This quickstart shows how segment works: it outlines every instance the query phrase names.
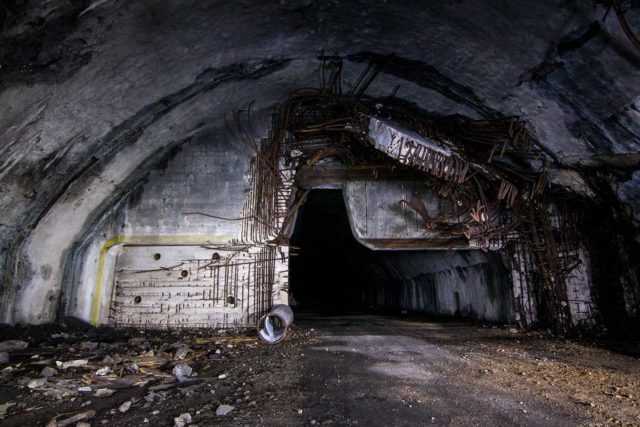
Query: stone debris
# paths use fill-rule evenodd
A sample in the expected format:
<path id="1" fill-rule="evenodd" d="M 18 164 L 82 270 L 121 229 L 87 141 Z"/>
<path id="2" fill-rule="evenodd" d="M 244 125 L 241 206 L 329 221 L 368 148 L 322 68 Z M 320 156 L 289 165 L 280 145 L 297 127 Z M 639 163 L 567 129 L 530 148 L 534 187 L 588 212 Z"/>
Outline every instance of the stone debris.
<path id="1" fill-rule="evenodd" d="M 130 408 L 132 403 L 129 399 L 129 401 L 126 401 L 119 406 L 118 410 L 122 413 L 127 412 Z"/>
<path id="2" fill-rule="evenodd" d="M 180 383 L 184 382 L 192 375 L 193 371 L 193 370 L 189 365 L 179 364 L 173 368 L 172 372 L 175 377 Z"/>
<path id="3" fill-rule="evenodd" d="M 190 350 L 189 347 L 181 347 L 176 350 L 174 357 L 175 360 L 182 360 L 186 357 Z"/>
<path id="4" fill-rule="evenodd" d="M 95 396 L 98 397 L 111 396 L 115 391 L 115 390 L 107 388 L 103 388 L 96 390 Z"/>
<path id="5" fill-rule="evenodd" d="M 50 420 L 46 427 L 63 427 L 68 426 L 73 424 L 77 424 L 86 420 L 93 418 L 97 413 L 93 410 L 82 412 L 61 420 L 57 420 L 58 417 L 54 417 L 54 418 Z"/>
<path id="6" fill-rule="evenodd" d="M 253 354 L 251 350 L 260 347 L 257 336 L 237 335 L 211 336 L 215 331 L 158 332 L 154 331 L 126 331 L 109 329 L 105 332 L 87 328 L 54 334 L 49 327 L 45 334 L 30 335 L 28 340 L 15 340 L 5 341 L 5 348 L 23 348 L 7 353 L 7 365 L 0 365 L 0 383 L 22 397 L 16 404 L 8 403 L 0 406 L 0 419 L 25 416 L 33 410 L 46 415 L 37 425 L 60 426 L 88 422 L 92 425 L 121 425 L 125 416 L 136 420 L 128 424 L 189 425 L 206 425 L 216 418 L 231 413 L 244 413 L 237 408 L 256 407 L 256 401 L 271 400 L 269 396 L 260 397 L 253 391 L 257 385 L 249 385 L 244 382 L 264 366 L 255 364 L 257 359 L 241 369 L 245 374 L 239 374 L 236 359 Z M 191 399 L 205 394 L 210 402 L 204 409 L 201 405 L 193 409 L 187 405 Z M 93 420 L 89 418 L 90 411 L 98 412 Z M 27 397 L 29 404 L 23 403 Z"/>
<path id="7" fill-rule="evenodd" d="M 28 342 L 20 340 L 8 340 L 0 342 L 0 351 L 4 352 L 8 352 L 26 349 L 29 345 Z"/>
<path id="8" fill-rule="evenodd" d="M 40 373 L 41 377 L 48 378 L 59 375 L 58 374 L 58 371 L 55 369 L 51 367 L 47 366 L 45 366 Z"/>
<path id="9" fill-rule="evenodd" d="M 79 345 L 82 349 L 93 350 L 97 348 L 99 344 L 100 343 L 94 342 L 83 342 Z"/>
<path id="10" fill-rule="evenodd" d="M 220 416 L 224 416 L 228 414 L 235 409 L 235 407 L 230 405 L 225 404 L 219 405 L 216 411 L 216 415 Z"/>
<path id="11" fill-rule="evenodd" d="M 56 364 L 59 368 L 64 370 L 70 368 L 84 367 L 88 364 L 88 360 L 86 359 L 75 359 L 77 360 L 72 360 L 63 362 L 57 361 Z"/>
<path id="12" fill-rule="evenodd" d="M 178 417 L 174 418 L 174 427 L 183 427 L 191 423 L 192 421 L 192 417 L 190 413 L 183 413 Z"/>
<path id="13" fill-rule="evenodd" d="M 11 407 L 16 405 L 16 403 L 14 402 L 6 402 L 8 403 L 0 404 L 0 420 L 2 420 L 6 417 L 8 409 Z"/>
<path id="14" fill-rule="evenodd" d="M 110 373 L 111 372 L 111 368 L 107 366 L 101 368 L 96 371 L 96 375 L 99 376 L 104 376 Z"/>
<path id="15" fill-rule="evenodd" d="M 47 378 L 38 378 L 30 381 L 27 386 L 31 389 L 34 389 L 42 387 L 47 383 Z"/>

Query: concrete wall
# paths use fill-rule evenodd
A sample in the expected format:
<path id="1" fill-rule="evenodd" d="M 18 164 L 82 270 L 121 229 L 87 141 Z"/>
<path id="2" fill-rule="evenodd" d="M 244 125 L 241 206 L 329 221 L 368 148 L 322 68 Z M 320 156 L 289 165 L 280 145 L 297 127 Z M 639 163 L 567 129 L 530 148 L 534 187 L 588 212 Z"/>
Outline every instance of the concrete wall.
<path id="1" fill-rule="evenodd" d="M 469 0 L 445 3 L 364 1 L 358 8 L 350 4 L 300 1 L 230 2 L 224 6 L 203 1 L 94 2 L 96 7 L 85 10 L 87 3 L 57 0 L 46 2 L 21 2 L 14 7 L 19 13 L 5 23 L 0 39 L 0 56 L 5 59 L 0 70 L 0 209 L 0 276 L 2 280 L 1 316 L 4 322 L 41 323 L 54 320 L 61 291 L 67 284 L 63 267 L 76 246 L 86 244 L 91 225 L 114 209 L 133 181 L 143 176 L 160 153 L 211 126 L 224 127 L 232 111 L 252 105 L 253 113 L 271 108 L 297 88 L 318 84 L 318 51 L 345 54 L 345 87 L 347 91 L 370 60 L 395 51 L 396 55 L 369 88 L 366 95 L 383 100 L 398 86 L 395 100 L 435 114 L 460 114 L 475 118 L 518 115 L 525 120 L 549 155 L 571 166 L 594 154 L 632 152 L 637 146 L 637 105 L 640 71 L 634 52 L 616 19 L 601 20 L 606 8 L 604 4 L 515 1 L 496 2 Z M 621 189 L 621 198 L 635 207 L 637 175 Z M 587 41 L 580 38 L 595 19 L 600 22 L 601 30 Z M 96 244 L 91 258 L 99 258 L 104 246 Z M 638 8 L 628 10 L 631 23 L 638 19 Z M 561 43 L 574 47 L 560 51 L 555 48 Z"/>
<path id="2" fill-rule="evenodd" d="M 287 248 L 264 245 L 259 242 L 240 242 L 241 218 L 246 196 L 250 188 L 248 172 L 252 155 L 235 140 L 215 133 L 203 133 L 167 155 L 130 193 L 115 211 L 98 224 L 75 254 L 75 267 L 70 268 L 71 284 L 67 289 L 66 313 L 97 324 L 114 324 L 140 326 L 201 326 L 216 327 L 253 325 L 257 314 L 263 312 L 277 299 L 286 296 Z"/>
<path id="3" fill-rule="evenodd" d="M 446 252 L 442 251 L 386 252 L 381 258 L 382 262 L 372 266 L 380 280 L 371 290 L 366 292 L 364 296 L 368 304 L 382 308 L 402 309 L 434 315 L 455 316 L 498 322 L 512 322 L 515 316 L 510 279 L 498 253 L 484 253 L 478 250 L 468 251 Z"/>

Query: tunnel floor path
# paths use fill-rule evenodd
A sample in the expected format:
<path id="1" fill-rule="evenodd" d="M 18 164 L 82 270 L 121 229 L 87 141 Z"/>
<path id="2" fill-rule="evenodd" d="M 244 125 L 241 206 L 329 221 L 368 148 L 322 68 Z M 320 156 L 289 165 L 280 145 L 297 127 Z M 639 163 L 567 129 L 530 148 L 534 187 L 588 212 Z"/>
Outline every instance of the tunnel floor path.
<path id="1" fill-rule="evenodd" d="M 305 314 L 298 315 L 297 326 L 303 330 L 313 331 L 314 337 L 305 350 L 303 371 L 298 385 L 305 422 L 371 425 L 586 425 L 601 422 L 640 423 L 637 397 L 640 362 L 636 359 L 562 340 L 553 340 L 536 333 L 520 333 L 511 328 L 452 322 L 430 322 L 405 318 L 362 315 L 325 317 Z"/>
<path id="2" fill-rule="evenodd" d="M 421 318 L 359 314 L 327 316 L 299 311 L 288 335 L 279 345 L 260 345 L 254 331 L 156 330 L 97 328 L 67 324 L 16 327 L 0 325 L 0 346 L 10 345 L 3 340 L 21 340 L 22 345 L 12 344 L 8 360 L 0 366 L 0 426 L 73 425 L 65 421 L 82 416 L 92 425 L 127 426 L 154 425 L 308 426 L 315 425 L 404 426 L 440 425 L 451 426 L 492 425 L 640 425 L 640 364 L 638 353 L 626 355 L 581 342 L 559 339 L 535 332 L 520 332 L 509 326 L 495 326 L 459 321 L 431 321 Z M 179 364 L 189 366 L 191 373 L 176 375 Z"/>

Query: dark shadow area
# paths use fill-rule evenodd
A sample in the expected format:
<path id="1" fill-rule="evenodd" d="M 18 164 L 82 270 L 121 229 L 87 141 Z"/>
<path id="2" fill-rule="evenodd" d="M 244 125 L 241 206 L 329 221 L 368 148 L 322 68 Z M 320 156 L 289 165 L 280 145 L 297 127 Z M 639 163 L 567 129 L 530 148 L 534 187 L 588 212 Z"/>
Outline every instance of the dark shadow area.
<path id="1" fill-rule="evenodd" d="M 295 301 L 294 310 L 310 310 L 333 314 L 362 311 L 366 308 L 361 290 L 372 277 L 367 267 L 367 258 L 375 258 L 373 252 L 356 241 L 352 234 L 342 192 L 338 190 L 313 190 L 304 205 L 299 211 L 295 229 L 290 241 L 294 248 L 290 261 L 290 289 Z"/>
<path id="2" fill-rule="evenodd" d="M 509 275 L 497 253 L 483 253 L 477 250 L 455 251 L 433 250 L 415 251 L 376 251 L 368 249 L 353 236 L 342 192 L 338 190 L 313 190 L 299 212 L 294 232 L 291 238 L 292 254 L 290 261 L 290 287 L 293 309 L 298 313 L 309 310 L 320 314 L 377 313 L 391 314 L 410 313 L 439 318 L 467 318 L 487 321 L 508 323 L 513 320 L 513 305 Z"/>

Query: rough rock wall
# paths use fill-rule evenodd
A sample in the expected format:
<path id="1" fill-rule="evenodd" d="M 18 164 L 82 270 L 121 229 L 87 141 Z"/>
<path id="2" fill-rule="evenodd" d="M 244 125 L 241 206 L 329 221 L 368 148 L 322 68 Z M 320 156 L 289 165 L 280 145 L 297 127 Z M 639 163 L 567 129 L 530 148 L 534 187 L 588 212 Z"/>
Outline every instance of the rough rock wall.
<path id="1" fill-rule="evenodd" d="M 3 321 L 38 323 L 53 320 L 63 279 L 65 257 L 104 213 L 126 196 L 131 183 L 141 179 L 164 152 L 211 128 L 226 128 L 231 111 L 252 105 L 252 111 L 265 113 L 295 88 L 317 84 L 319 50 L 347 55 L 346 84 L 353 81 L 369 59 L 393 52 L 397 55 L 369 89 L 369 96 L 384 98 L 399 86 L 395 100 L 435 114 L 462 114 L 476 118 L 515 114 L 525 119 L 550 156 L 570 166 L 594 154 L 637 151 L 637 101 L 640 78 L 639 58 L 612 16 L 594 26 L 605 13 L 603 5 L 560 1 L 466 1 L 429 3 L 360 1 L 356 2 L 250 2 L 80 1 L 51 0 L 1 4 L 0 66 L 0 268 Z M 620 187 L 622 199 L 634 206 L 636 178 Z M 639 9 L 629 8 L 628 19 L 634 28 L 640 27 Z M 267 127 L 259 122 L 253 125 L 257 135 L 264 134 Z"/>

